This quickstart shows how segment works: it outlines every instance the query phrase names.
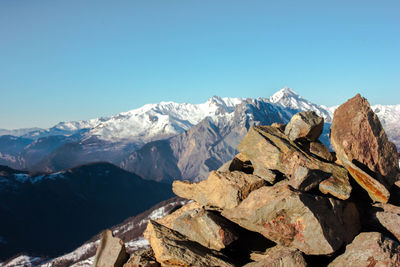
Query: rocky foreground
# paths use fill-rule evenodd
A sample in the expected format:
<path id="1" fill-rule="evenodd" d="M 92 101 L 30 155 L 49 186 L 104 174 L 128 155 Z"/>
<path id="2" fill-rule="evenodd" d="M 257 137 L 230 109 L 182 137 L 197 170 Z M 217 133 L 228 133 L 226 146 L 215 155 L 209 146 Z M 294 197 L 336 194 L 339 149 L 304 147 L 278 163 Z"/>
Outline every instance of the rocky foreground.
<path id="1" fill-rule="evenodd" d="M 97 251 L 93 267 L 120 266 L 128 267 L 139 266 L 353 266 L 400 266 L 400 172 L 398 166 L 398 156 L 395 146 L 388 140 L 379 120 L 371 109 L 367 100 L 358 95 L 337 108 L 332 123 L 330 139 L 336 153 L 332 153 L 318 140 L 323 128 L 324 120 L 311 111 L 295 114 L 287 125 L 256 126 L 251 128 L 238 147 L 239 155 L 216 171 L 210 173 L 208 179 L 197 183 L 178 181 L 173 182 L 173 191 L 179 196 L 193 201 L 163 218 L 155 221 L 149 221 L 144 236 L 150 243 L 151 248 L 127 254 L 124 243 L 109 231 L 105 231 Z"/>

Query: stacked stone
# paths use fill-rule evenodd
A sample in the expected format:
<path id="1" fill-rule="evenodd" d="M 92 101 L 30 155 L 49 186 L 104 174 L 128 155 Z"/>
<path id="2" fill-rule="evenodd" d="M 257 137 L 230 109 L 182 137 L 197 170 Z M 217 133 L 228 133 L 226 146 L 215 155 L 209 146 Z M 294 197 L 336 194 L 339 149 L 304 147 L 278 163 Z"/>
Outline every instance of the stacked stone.
<path id="1" fill-rule="evenodd" d="M 240 153 L 231 161 L 223 165 L 219 170 L 211 172 L 207 180 L 196 183 L 175 180 L 173 187 L 174 194 L 194 201 L 157 221 L 150 221 L 144 235 L 150 241 L 151 251 L 144 254 L 148 257 L 153 252 L 155 256 L 145 264 L 128 265 L 133 262 L 141 262 L 137 252 L 125 266 L 244 266 L 400 266 L 400 247 L 398 242 L 400 237 L 400 190 L 395 184 L 399 179 L 398 155 L 393 144 L 389 142 L 378 119 L 365 99 L 358 94 L 336 110 L 331 128 L 331 141 L 336 153 L 332 153 L 318 140 L 325 122 L 312 111 L 295 114 L 287 125 L 255 126 L 251 128 L 238 147 Z M 97 258 L 101 256 L 98 251 Z"/>

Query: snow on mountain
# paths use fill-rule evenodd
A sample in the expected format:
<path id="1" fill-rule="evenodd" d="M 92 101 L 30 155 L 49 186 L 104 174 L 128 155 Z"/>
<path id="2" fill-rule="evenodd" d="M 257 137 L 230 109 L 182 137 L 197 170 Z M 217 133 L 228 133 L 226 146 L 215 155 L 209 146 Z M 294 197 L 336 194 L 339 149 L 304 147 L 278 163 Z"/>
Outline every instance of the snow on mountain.
<path id="1" fill-rule="evenodd" d="M 99 139 L 109 141 L 134 141 L 147 142 L 152 140 L 163 139 L 180 133 L 189 129 L 198 123 L 206 117 L 210 117 L 214 120 L 224 116 L 228 113 L 232 113 L 235 106 L 243 101 L 239 98 L 222 98 L 215 96 L 204 103 L 200 104 L 179 103 L 171 102 L 163 102 L 156 104 L 147 104 L 140 108 L 118 114 L 102 122 L 87 133 L 87 136 L 97 136 Z"/>
<path id="2" fill-rule="evenodd" d="M 279 104 L 285 108 L 287 108 L 302 111 L 310 110 L 314 111 L 318 115 L 325 118 L 325 122 L 331 122 L 332 118 L 332 114 L 329 109 L 323 106 L 317 105 L 303 98 L 292 89 L 287 87 L 280 90 L 271 96 L 269 99 L 269 102 Z"/>

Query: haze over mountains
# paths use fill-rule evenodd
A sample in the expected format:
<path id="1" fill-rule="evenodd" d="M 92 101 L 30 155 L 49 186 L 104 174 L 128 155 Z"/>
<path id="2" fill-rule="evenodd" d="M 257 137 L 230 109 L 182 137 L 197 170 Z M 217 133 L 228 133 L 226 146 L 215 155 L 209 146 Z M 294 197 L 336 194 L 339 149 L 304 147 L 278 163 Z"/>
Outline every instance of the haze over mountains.
<path id="1" fill-rule="evenodd" d="M 23 170 L 53 172 L 96 161 L 106 161 L 138 174 L 146 179 L 169 182 L 175 179 L 203 180 L 209 171 L 217 168 L 236 154 L 236 147 L 250 126 L 261 124 L 267 125 L 274 122 L 285 123 L 298 111 L 313 110 L 325 119 L 326 126 L 321 141 L 330 147 L 327 135 L 335 107 L 331 108 L 315 104 L 303 98 L 290 88 L 283 88 L 269 98 L 250 99 L 213 97 L 201 104 L 162 102 L 158 104 L 151 104 L 107 118 L 99 118 L 86 121 L 62 122 L 49 129 L 2 131 L 0 133 L 13 134 L 0 136 L 0 164 Z M 376 105 L 371 108 L 377 113 L 390 139 L 400 149 L 400 134 L 396 130 L 400 118 L 400 105 L 390 106 Z"/>

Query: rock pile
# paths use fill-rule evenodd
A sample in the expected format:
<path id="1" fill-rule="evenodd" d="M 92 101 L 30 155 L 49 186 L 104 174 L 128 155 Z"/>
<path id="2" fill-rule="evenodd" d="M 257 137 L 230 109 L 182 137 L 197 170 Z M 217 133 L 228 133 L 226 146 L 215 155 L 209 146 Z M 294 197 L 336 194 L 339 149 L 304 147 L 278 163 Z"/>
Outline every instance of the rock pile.
<path id="1" fill-rule="evenodd" d="M 173 190 L 177 195 L 194 201 L 157 221 L 150 221 L 143 236 L 150 241 L 151 249 L 134 253 L 124 267 L 143 266 L 329 266 L 400 266 L 400 189 L 396 186 L 399 180 L 398 155 L 393 144 L 389 142 L 378 119 L 371 109 L 367 100 L 357 95 L 338 108 L 335 113 L 331 131 L 331 141 L 336 153 L 332 153 L 318 140 L 324 121 L 313 112 L 302 112 L 295 115 L 287 125 L 253 126 L 238 146 L 239 154 L 231 161 L 225 164 L 218 170 L 211 172 L 207 180 L 196 183 L 176 180 L 173 184 Z M 115 262 L 107 266 L 123 266 L 118 261 L 123 253 L 116 253 L 117 243 L 112 241 L 112 247 L 99 249 L 95 259 L 102 259 L 107 251 Z M 104 266 L 96 264 L 102 260 L 96 260 L 94 266 Z"/>

